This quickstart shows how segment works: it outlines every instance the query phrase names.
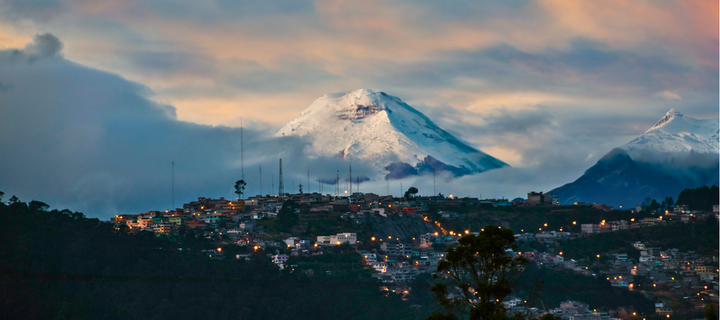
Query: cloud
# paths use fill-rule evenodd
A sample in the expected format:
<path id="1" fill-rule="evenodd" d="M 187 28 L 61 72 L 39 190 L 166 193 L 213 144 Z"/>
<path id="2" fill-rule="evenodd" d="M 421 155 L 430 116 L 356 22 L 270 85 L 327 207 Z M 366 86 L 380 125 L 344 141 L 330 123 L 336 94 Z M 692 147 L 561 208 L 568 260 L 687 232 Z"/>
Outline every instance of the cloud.
<path id="1" fill-rule="evenodd" d="M 25 54 L 33 58 L 45 58 L 54 56 L 59 55 L 62 49 L 63 45 L 58 38 L 51 34 L 46 33 L 44 34 L 38 34 L 34 37 L 33 42 L 27 45 L 24 50 Z"/>
<path id="2" fill-rule="evenodd" d="M 306 142 L 296 137 L 273 138 L 273 128 L 261 123 L 245 121 L 243 162 L 241 156 L 239 128 L 202 125 L 176 120 L 174 107 L 153 102 L 146 97 L 152 92 L 146 87 L 109 73 L 82 66 L 58 56 L 56 50 L 38 51 L 53 54 L 37 54 L 38 48 L 58 48 L 56 38 L 48 33 L 25 50 L 0 50 L 0 83 L 11 89 L 0 92 L 0 145 L 8 156 L 0 158 L 0 190 L 25 200 L 40 199 L 56 207 L 82 211 L 91 216 L 107 218 L 115 214 L 167 209 L 171 207 L 172 172 L 170 164 L 175 163 L 176 207 L 199 196 L 231 197 L 234 182 L 242 177 L 243 171 L 248 182 L 248 195 L 261 193 L 259 167 L 263 167 L 263 193 L 271 193 L 271 177 L 278 179 L 278 158 L 283 157 L 286 190 L 293 190 L 301 181 L 307 183 L 307 169 L 311 168 L 312 179 L 335 177 L 335 170 L 347 168 L 347 164 L 339 160 L 305 156 Z M 369 169 L 355 163 L 353 172 L 359 175 L 369 173 Z M 33 64 L 25 62 L 35 56 Z"/>
<path id="3" fill-rule="evenodd" d="M 62 0 L 36 0 L 32 1 L 16 0 L 0 0 L 0 12 L 6 17 L 15 20 L 31 19 L 39 21 L 46 21 L 55 18 L 65 7 Z"/>
<path id="4" fill-rule="evenodd" d="M 682 100 L 681 96 L 668 90 L 665 90 L 654 93 L 653 96 L 654 97 L 660 98 L 666 100 Z"/>

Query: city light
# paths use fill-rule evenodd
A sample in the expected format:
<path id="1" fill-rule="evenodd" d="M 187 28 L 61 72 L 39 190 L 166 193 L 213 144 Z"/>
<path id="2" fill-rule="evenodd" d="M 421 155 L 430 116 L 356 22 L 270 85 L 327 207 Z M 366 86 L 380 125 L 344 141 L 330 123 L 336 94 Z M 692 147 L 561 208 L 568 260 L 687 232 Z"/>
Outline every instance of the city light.
<path id="1" fill-rule="evenodd" d="M 371 237 L 371 240 L 374 241 L 377 239 L 375 237 Z"/>

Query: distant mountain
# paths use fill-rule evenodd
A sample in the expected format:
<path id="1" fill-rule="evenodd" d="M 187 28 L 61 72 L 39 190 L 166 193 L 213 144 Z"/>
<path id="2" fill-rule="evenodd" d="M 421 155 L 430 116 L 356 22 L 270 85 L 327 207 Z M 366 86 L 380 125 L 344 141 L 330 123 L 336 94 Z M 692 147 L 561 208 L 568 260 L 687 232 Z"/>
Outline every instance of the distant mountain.
<path id="1" fill-rule="evenodd" d="M 467 145 L 440 128 L 424 115 L 396 97 L 366 89 L 361 89 L 348 93 L 338 93 L 326 94 L 315 101 L 296 118 L 285 125 L 277 132 L 275 136 L 286 136 L 295 135 L 309 138 L 311 145 L 310 153 L 319 156 L 332 156 L 352 161 L 361 161 L 372 166 L 377 173 L 374 179 L 390 178 L 395 179 L 436 171 L 445 171 L 457 176 L 490 170 L 506 166 L 504 162 Z"/>
<path id="2" fill-rule="evenodd" d="M 684 116 L 672 108 L 664 117 L 643 134 L 622 146 L 634 160 L 670 165 L 687 158 L 691 151 L 695 154 L 704 154 L 718 156 L 719 150 L 719 126 L 718 119 L 697 119 Z M 684 165 L 680 161 L 678 165 Z"/>
<path id="3" fill-rule="evenodd" d="M 661 200 L 667 196 L 676 197 L 684 188 L 692 188 L 704 185 L 717 185 L 719 176 L 718 119 L 697 119 L 685 116 L 674 110 L 670 110 L 666 115 L 642 135 L 608 153 L 578 179 L 549 192 L 559 196 L 561 204 L 571 204 L 575 202 L 602 203 L 617 207 L 622 206 L 626 208 L 641 204 L 646 197 Z"/>

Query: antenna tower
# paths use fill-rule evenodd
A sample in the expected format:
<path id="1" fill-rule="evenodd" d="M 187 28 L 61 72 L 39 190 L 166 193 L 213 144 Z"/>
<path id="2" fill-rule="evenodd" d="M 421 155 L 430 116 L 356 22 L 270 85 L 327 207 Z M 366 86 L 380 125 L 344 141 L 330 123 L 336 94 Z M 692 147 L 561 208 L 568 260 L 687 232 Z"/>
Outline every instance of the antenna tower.
<path id="1" fill-rule="evenodd" d="M 307 193 L 310 193 L 310 188 L 309 177 L 310 173 L 309 171 L 309 167 L 308 165 L 307 176 Z"/>
<path id="2" fill-rule="evenodd" d="M 243 142 L 243 129 L 242 116 L 241 119 L 241 126 L 240 130 L 241 142 L 241 177 L 244 182 L 244 161 Z"/>
<path id="3" fill-rule="evenodd" d="M 175 200 L 175 196 L 174 191 L 175 193 L 174 186 L 174 170 L 175 166 L 174 165 L 174 161 L 172 161 L 172 204 L 171 209 L 174 210 L 175 210 L 175 206 L 174 204 Z"/>
<path id="4" fill-rule="evenodd" d="M 280 157 L 279 162 L 279 190 L 278 195 L 281 196 L 284 194 L 284 189 L 282 171 L 282 160 Z"/>
<path id="5" fill-rule="evenodd" d="M 352 167 L 353 166 L 349 165 L 349 191 L 348 195 L 352 195 Z"/>
<path id="6" fill-rule="evenodd" d="M 263 193 L 262 189 L 263 191 L 262 182 L 262 171 L 261 164 L 259 164 L 260 183 L 260 195 L 261 197 Z"/>
<path id="7" fill-rule="evenodd" d="M 339 171 L 338 169 L 336 175 L 335 192 L 335 193 L 336 198 L 339 194 Z"/>
<path id="8" fill-rule="evenodd" d="M 434 164 L 432 168 L 433 170 L 433 196 L 437 195 L 436 191 L 435 176 L 436 172 L 435 171 Z"/>

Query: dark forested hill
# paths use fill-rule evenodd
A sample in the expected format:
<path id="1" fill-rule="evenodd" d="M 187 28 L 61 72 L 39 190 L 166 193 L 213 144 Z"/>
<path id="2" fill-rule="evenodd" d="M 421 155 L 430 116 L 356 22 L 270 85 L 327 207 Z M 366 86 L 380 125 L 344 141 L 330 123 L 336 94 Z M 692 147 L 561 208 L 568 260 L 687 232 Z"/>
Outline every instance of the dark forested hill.
<path id="1" fill-rule="evenodd" d="M 205 245 L 202 240 L 186 236 L 177 242 L 160 239 L 149 233 L 133 235 L 113 231 L 111 224 L 68 211 L 47 211 L 47 205 L 34 201 L 26 204 L 13 199 L 9 204 L 0 203 L 0 300 L 3 304 L 0 313 L 2 319 L 413 319 L 427 315 L 426 307 L 410 306 L 412 301 L 403 301 L 397 296 L 379 291 L 376 282 L 355 277 L 324 279 L 304 277 L 300 275 L 282 273 L 267 259 L 264 252 L 257 252 L 250 261 L 232 259 L 212 260 L 196 253 Z"/>

